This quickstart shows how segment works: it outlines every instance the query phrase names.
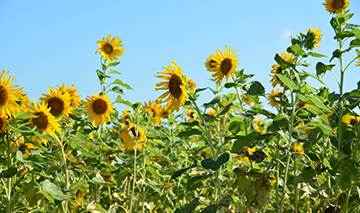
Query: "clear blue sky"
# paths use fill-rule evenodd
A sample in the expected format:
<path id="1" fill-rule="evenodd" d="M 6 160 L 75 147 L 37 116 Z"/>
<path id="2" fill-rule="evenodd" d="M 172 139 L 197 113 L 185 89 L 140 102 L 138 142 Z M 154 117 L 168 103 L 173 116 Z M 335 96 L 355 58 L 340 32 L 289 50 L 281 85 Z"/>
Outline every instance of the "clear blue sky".
<path id="1" fill-rule="evenodd" d="M 100 87 L 95 70 L 100 68 L 100 54 L 94 54 L 98 48 L 97 41 L 111 34 L 122 39 L 125 50 L 124 55 L 120 59 L 121 63 L 116 69 L 123 74 L 118 77 L 124 82 L 132 86 L 134 90 L 126 90 L 123 99 L 133 102 L 154 100 L 164 92 L 154 90 L 154 84 L 163 81 L 153 75 L 160 71 L 174 60 L 182 67 L 183 73 L 196 82 L 198 87 L 216 86 L 210 79 L 212 73 L 206 71 L 204 63 L 211 53 L 228 46 L 236 49 L 240 65 L 238 69 L 244 68 L 246 74 L 255 74 L 254 80 L 260 81 L 266 87 L 266 92 L 270 92 L 272 88 L 269 82 L 271 66 L 276 63 L 274 57 L 276 53 L 281 54 L 290 44 L 290 35 L 295 36 L 313 26 L 322 31 L 323 39 L 317 52 L 331 56 L 332 52 L 336 47 L 336 42 L 332 39 L 334 34 L 329 23 L 331 16 L 322 4 L 326 0 L 306 0 L 246 1 L 242 0 L 210 1 L 157 1 L 131 1 L 127 0 L 109 1 L 85 1 L 81 0 L 71 1 L 52 1 L 0 0 L 0 18 L 1 34 L 0 69 L 10 70 L 10 75 L 17 77 L 12 84 L 20 84 L 28 95 L 37 99 L 47 92 L 47 87 L 64 84 L 68 86 L 74 84 L 83 98 L 100 91 Z M 359 79 L 360 68 L 353 66 L 347 72 L 345 80 L 346 84 L 346 92 L 355 88 Z M 351 23 L 360 24 L 360 0 L 351 0 L 349 9 L 355 13 Z M 324 80 L 332 90 L 339 91 L 332 74 L 327 73 Z M 213 98 L 211 91 L 201 93 L 200 104 L 209 101 Z M 308 71 L 315 73 L 316 60 L 312 60 L 313 66 Z M 117 110 L 122 110 L 124 105 L 116 104 Z M 116 94 L 112 94 L 112 101 L 115 101 Z M 350 56 L 355 57 L 355 51 Z M 334 73 L 338 74 L 337 68 Z"/>

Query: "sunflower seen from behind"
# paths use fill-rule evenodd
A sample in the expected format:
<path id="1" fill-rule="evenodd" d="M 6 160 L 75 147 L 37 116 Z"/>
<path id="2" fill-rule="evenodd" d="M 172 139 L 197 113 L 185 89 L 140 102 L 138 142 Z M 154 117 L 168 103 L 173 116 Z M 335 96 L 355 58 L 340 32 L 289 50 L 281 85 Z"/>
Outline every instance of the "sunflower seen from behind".
<path id="1" fill-rule="evenodd" d="M 235 48 L 231 51 L 231 48 L 227 48 L 227 44 L 221 53 L 220 50 L 216 50 L 217 54 L 212 54 L 205 64 L 207 64 L 207 68 L 210 67 L 209 71 L 213 72 L 215 73 L 211 76 L 216 82 L 221 84 L 224 78 L 226 78 L 226 83 L 227 83 L 230 76 L 234 77 L 234 73 L 236 70 L 236 66 L 240 65 L 239 61 L 237 58 Z"/>
<path id="2" fill-rule="evenodd" d="M 346 8 L 350 5 L 349 0 L 326 0 L 325 4 L 324 2 L 323 4 L 328 12 L 331 14 L 336 14 L 343 13 L 345 8 Z"/>
<path id="3" fill-rule="evenodd" d="M 21 98 L 20 92 L 22 88 L 19 88 L 18 85 L 11 85 L 11 84 L 15 77 L 8 76 L 9 72 L 9 71 L 5 72 L 5 70 L 3 70 L 0 76 L 0 114 L 10 116 L 8 117 L 13 117 L 17 111 L 21 111 L 21 106 L 17 103 L 20 102 L 20 96 Z"/>
<path id="4" fill-rule="evenodd" d="M 48 90 L 49 94 L 43 94 L 44 97 L 42 97 L 39 99 L 47 103 L 48 108 L 50 108 L 50 113 L 55 117 L 60 117 L 67 118 L 69 115 L 71 107 L 70 108 L 71 101 L 69 93 L 64 93 L 60 90 L 55 90 L 52 86 L 49 90 L 49 87 Z"/>
<path id="5" fill-rule="evenodd" d="M 316 30 L 314 25 L 311 29 L 307 29 L 308 34 L 309 33 L 313 33 L 314 37 L 314 41 L 312 43 L 310 48 L 308 49 L 314 50 L 312 49 L 316 49 L 320 46 L 317 45 L 321 42 L 322 38 L 323 35 L 319 33 L 321 33 L 321 30 Z"/>
<path id="6" fill-rule="evenodd" d="M 38 116 L 37 118 L 31 118 L 29 121 L 30 124 L 32 124 L 37 127 L 38 131 L 40 129 L 43 134 L 47 134 L 53 137 L 57 136 L 56 135 L 56 132 L 60 132 L 61 130 L 59 123 L 58 124 L 59 119 L 55 118 L 50 112 L 50 108 L 48 108 L 46 102 L 38 103 L 37 104 L 34 98 L 34 105 L 33 109 L 30 110 L 30 114 L 32 114 Z M 46 146 L 47 142 L 47 141 L 42 140 Z"/>
<path id="7" fill-rule="evenodd" d="M 100 53 L 104 58 L 104 60 L 111 60 L 109 61 L 119 60 L 119 57 L 123 55 L 124 49 L 125 48 L 120 48 L 123 46 L 122 41 L 119 37 L 113 37 L 115 38 L 111 39 L 111 33 L 107 38 L 106 41 L 104 36 L 103 39 L 96 42 L 99 46 L 99 48 L 96 52 L 95 54 Z"/>
<path id="8" fill-rule="evenodd" d="M 123 141 L 124 146 L 129 150 L 134 150 L 136 142 L 136 141 L 134 141 L 133 137 L 136 137 L 137 142 L 137 146 L 136 147 L 137 149 L 141 149 L 144 145 L 145 147 L 145 142 L 147 139 L 147 138 L 144 133 L 140 127 L 133 125 L 135 124 L 130 124 L 130 125 L 121 130 L 119 136 L 118 134 L 118 138 L 122 139 Z"/>
<path id="9" fill-rule="evenodd" d="M 86 100 L 88 101 L 85 104 L 86 116 L 91 119 L 93 124 L 97 127 L 100 123 L 102 125 L 108 123 L 106 122 L 111 121 L 110 114 L 110 113 L 114 112 L 114 108 L 112 104 L 110 102 L 111 99 L 107 98 L 107 94 L 105 93 L 104 92 L 101 96 L 98 92 L 95 96 L 94 94 L 90 97 L 91 96 L 87 96 Z"/>
<path id="10" fill-rule="evenodd" d="M 281 86 L 282 86 L 282 83 L 279 78 L 278 80 L 277 74 L 281 74 L 283 70 L 282 69 L 281 65 L 277 64 L 272 66 L 273 69 L 271 71 L 272 75 L 269 76 L 273 78 L 268 82 L 271 82 L 273 87 L 275 88 L 278 84 Z M 281 54 L 281 58 L 290 63 L 294 63 L 295 59 L 294 55 L 285 51 Z"/>
<path id="11" fill-rule="evenodd" d="M 277 88 L 276 90 L 272 90 L 271 92 L 267 94 L 267 99 L 269 100 L 269 104 L 270 106 L 278 108 L 280 105 L 281 104 L 277 102 L 274 98 L 280 98 L 279 94 L 284 92 L 282 91 L 284 90 L 280 90 Z"/>
<path id="12" fill-rule="evenodd" d="M 185 104 L 185 102 L 188 98 L 187 84 L 188 80 L 183 74 L 180 66 L 178 66 L 174 60 L 172 63 L 174 69 L 167 65 L 164 67 L 166 70 L 162 72 L 156 72 L 162 75 L 154 75 L 157 77 L 165 80 L 165 81 L 155 84 L 155 90 L 166 90 L 166 92 L 161 95 L 158 99 L 161 100 L 161 103 L 167 102 L 166 108 L 169 112 L 174 110 L 179 111 L 180 107 Z"/>

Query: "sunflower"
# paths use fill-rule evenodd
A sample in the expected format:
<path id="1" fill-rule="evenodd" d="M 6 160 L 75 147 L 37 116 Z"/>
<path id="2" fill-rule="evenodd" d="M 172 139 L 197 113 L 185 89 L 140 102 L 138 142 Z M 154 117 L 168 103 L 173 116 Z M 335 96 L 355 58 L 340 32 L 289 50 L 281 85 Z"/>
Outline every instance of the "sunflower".
<path id="1" fill-rule="evenodd" d="M 98 92 L 97 95 L 87 96 L 86 100 L 87 100 L 85 107 L 87 117 L 92 119 L 92 123 L 96 126 L 98 126 L 100 122 L 102 126 L 104 123 L 105 125 L 108 121 L 112 120 L 110 118 L 110 113 L 114 112 L 114 108 L 110 101 L 112 99 L 108 99 L 106 93 L 104 93 L 100 96 Z"/>
<path id="2" fill-rule="evenodd" d="M 243 151 L 246 150 L 247 150 L 249 155 L 253 155 L 253 154 L 256 150 L 257 146 L 252 147 L 254 148 L 250 148 L 246 146 L 245 146 L 243 150 Z M 246 156 L 242 157 L 242 158 L 245 162 L 250 163 L 249 158 Z"/>
<path id="3" fill-rule="evenodd" d="M 215 60 L 211 59 L 217 55 L 213 54 L 206 60 L 205 65 L 207 70 L 210 71 L 216 71 L 216 66 L 217 68 L 218 64 Z"/>
<path id="4" fill-rule="evenodd" d="M 276 75 L 277 74 L 279 73 L 280 75 L 282 72 L 282 70 L 281 65 L 277 64 L 272 66 L 273 70 L 272 68 L 271 73 L 275 73 L 274 74 L 269 76 L 273 78 L 268 82 L 272 82 L 272 86 L 275 87 L 278 83 L 281 87 L 282 86 L 282 82 L 280 81 Z M 295 59 L 294 55 L 285 51 L 281 54 L 281 58 L 290 63 L 294 63 Z"/>
<path id="5" fill-rule="evenodd" d="M 48 87 L 48 90 L 49 94 L 43 94 L 44 97 L 41 97 L 40 100 L 47 103 L 48 108 L 50 108 L 50 112 L 54 117 L 58 117 L 61 116 L 65 118 L 69 116 L 70 111 L 71 107 L 70 108 L 71 101 L 69 93 L 64 93 L 60 90 L 54 91 L 56 90 L 52 87 L 51 86 L 50 91 Z"/>
<path id="6" fill-rule="evenodd" d="M 197 117 L 196 111 L 195 113 L 193 110 L 189 109 L 186 108 L 186 112 L 187 116 L 188 117 L 192 119 L 196 119 Z"/>
<path id="7" fill-rule="evenodd" d="M 127 108 L 125 108 L 121 117 L 120 116 L 120 120 L 123 120 L 123 124 L 126 126 L 129 126 L 132 119 L 129 113 L 131 112 L 131 110 Z"/>
<path id="8" fill-rule="evenodd" d="M 30 112 L 30 113 L 39 117 L 35 118 L 30 118 L 29 123 L 34 125 L 39 129 L 45 134 L 48 134 L 54 137 L 57 134 L 54 132 L 60 132 L 61 130 L 60 126 L 58 123 L 59 119 L 55 118 L 50 112 L 50 108 L 47 107 L 46 102 L 38 103 L 36 103 L 34 98 L 34 107 Z M 48 141 L 43 141 L 46 146 L 47 142 Z"/>
<path id="9" fill-rule="evenodd" d="M 345 8 L 347 8 L 349 5 L 349 0 L 326 0 L 326 2 L 322 4 L 326 7 L 326 10 L 331 14 L 336 14 L 343 13 Z"/>
<path id="10" fill-rule="evenodd" d="M 3 132 L 8 130 L 9 128 L 8 122 L 8 118 L 7 115 L 0 115 L 0 132 Z"/>
<path id="11" fill-rule="evenodd" d="M 110 33 L 105 42 L 105 36 L 101 41 L 95 42 L 99 45 L 99 49 L 98 49 L 95 54 L 100 53 L 104 58 L 104 60 L 108 60 L 112 61 L 115 60 L 119 60 L 118 56 L 122 56 L 124 51 L 124 48 L 119 48 L 123 46 L 121 39 L 118 38 L 120 37 L 114 37 L 110 42 L 111 36 L 111 34 Z"/>
<path id="12" fill-rule="evenodd" d="M 297 140 L 294 144 L 294 147 L 297 153 L 298 152 L 301 153 L 297 155 L 301 158 L 303 158 L 304 157 L 302 153 L 304 153 L 304 149 L 303 148 Z M 302 136 L 299 138 L 304 138 Z"/>
<path id="13" fill-rule="evenodd" d="M 15 77 L 11 78 L 11 76 L 7 77 L 9 73 L 9 71 L 8 70 L 5 74 L 5 70 L 3 70 L 0 76 L 0 114 L 3 114 L 8 116 L 11 117 L 15 115 L 15 111 L 16 112 L 21 110 L 20 104 L 16 103 L 20 101 L 20 92 L 22 88 L 16 88 L 19 86 L 17 85 L 10 86 Z"/>
<path id="14" fill-rule="evenodd" d="M 322 39 L 322 36 L 324 35 L 320 34 L 321 30 L 316 30 L 314 26 L 310 29 L 307 29 L 307 32 L 310 32 L 314 34 L 315 40 L 312 48 L 310 48 L 312 49 L 310 50 L 315 49 L 319 47 L 318 45 Z"/>
<path id="15" fill-rule="evenodd" d="M 255 122 L 254 122 L 253 126 L 254 124 L 254 129 L 258 132 L 262 134 L 265 134 L 266 132 L 266 123 L 262 117 L 261 116 L 258 116 L 254 117 Z"/>
<path id="16" fill-rule="evenodd" d="M 196 83 L 192 81 L 194 80 L 190 79 L 188 80 L 189 90 L 188 91 L 192 93 L 192 91 L 193 93 L 196 87 Z"/>
<path id="17" fill-rule="evenodd" d="M 141 149 L 143 145 L 147 139 L 141 128 L 134 126 L 136 125 L 130 124 L 128 127 L 120 131 L 120 133 L 117 137 L 123 139 L 123 142 L 126 148 L 130 150 L 134 150 L 135 142 L 131 136 L 130 133 L 133 134 L 131 135 L 138 138 L 137 149 Z"/>
<path id="18" fill-rule="evenodd" d="M 279 97 L 279 93 L 281 93 L 284 91 L 282 90 L 276 89 L 276 91 L 272 90 L 271 93 L 268 93 L 268 97 L 267 98 L 269 101 L 269 105 L 273 106 L 271 107 L 277 107 L 277 109 L 280 105 L 279 103 L 275 101 L 272 97 Z"/>
<path id="19" fill-rule="evenodd" d="M 235 52 L 236 54 L 235 47 L 232 52 L 230 47 L 229 49 L 226 44 L 225 48 L 222 53 L 218 50 L 217 49 L 217 54 L 212 54 L 210 57 L 211 59 L 209 63 L 212 66 L 216 66 L 210 69 L 211 72 L 215 72 L 212 76 L 216 83 L 220 83 L 221 84 L 224 77 L 226 78 L 226 83 L 227 83 L 230 76 L 234 77 L 234 73 L 236 70 L 236 66 L 240 65 L 239 61 L 236 57 Z"/>
<path id="20" fill-rule="evenodd" d="M 164 75 L 154 75 L 157 77 L 165 80 L 167 80 L 154 85 L 156 87 L 155 90 L 168 90 L 157 99 L 163 100 L 161 99 L 167 98 L 163 101 L 161 101 L 161 103 L 168 102 L 166 109 L 170 111 L 174 110 L 179 111 L 180 106 L 184 105 L 185 101 L 189 98 L 188 97 L 186 86 L 187 82 L 186 76 L 183 76 L 182 71 L 180 65 L 179 68 L 174 60 L 172 63 L 174 69 L 169 66 L 165 66 L 166 71 L 160 72 L 156 72 L 159 74 L 166 74 Z M 170 75 L 168 76 L 165 75 Z"/>
<path id="21" fill-rule="evenodd" d="M 62 92 L 63 93 L 69 93 L 70 97 L 70 102 L 71 100 L 70 106 L 72 110 L 77 108 L 80 107 L 81 103 L 81 96 L 77 91 L 73 83 L 70 89 L 68 86 L 67 88 L 64 84 L 61 86 L 58 85 L 58 90 Z"/>
<path id="22" fill-rule="evenodd" d="M 22 90 L 20 92 L 20 97 L 19 95 L 20 100 L 20 104 L 21 110 L 26 112 L 26 111 L 30 110 L 31 107 L 31 103 L 30 99 L 26 93 Z"/>
<path id="23" fill-rule="evenodd" d="M 360 118 L 359 116 L 357 117 L 350 115 L 343 115 L 342 120 L 343 123 L 347 123 L 352 125 L 353 126 L 357 124 L 359 122 Z"/>
<path id="24" fill-rule="evenodd" d="M 143 106 L 142 110 L 145 110 L 145 113 L 150 114 L 154 119 L 150 121 L 154 124 L 160 124 L 162 119 L 161 114 L 161 109 L 160 104 L 155 102 L 149 101 L 149 103 L 148 105 L 145 101 L 145 106 Z"/>
<path id="25" fill-rule="evenodd" d="M 17 152 L 17 150 L 21 151 L 24 157 L 27 157 L 31 155 L 32 154 L 28 151 L 31 150 L 36 150 L 37 148 L 38 147 L 31 143 L 25 143 L 25 142 L 21 136 L 13 146 L 12 150 L 13 152 Z"/>

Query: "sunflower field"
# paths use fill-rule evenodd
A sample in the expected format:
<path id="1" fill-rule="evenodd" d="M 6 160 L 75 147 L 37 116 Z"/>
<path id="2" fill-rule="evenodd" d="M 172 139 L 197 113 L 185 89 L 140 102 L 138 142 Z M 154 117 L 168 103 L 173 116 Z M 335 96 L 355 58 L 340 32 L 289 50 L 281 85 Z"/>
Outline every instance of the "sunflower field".
<path id="1" fill-rule="evenodd" d="M 75 212 L 133 213 L 138 212 L 165 213 L 169 212 L 180 213 L 200 212 L 204 213 L 307 212 L 360 212 L 360 167 L 359 163 L 360 123 L 360 82 L 350 91 L 343 91 L 345 73 L 349 68 L 360 69 L 360 25 L 350 22 L 353 15 L 349 9 L 350 0 L 325 0 L 324 7 L 333 16 L 330 22 L 338 48 L 328 55 L 317 53 L 323 34 L 314 27 L 291 38 L 288 48 L 284 52 L 275 54 L 269 81 L 274 89 L 267 93 L 261 82 L 251 79 L 255 76 L 239 68 L 240 63 L 234 46 L 216 50 L 205 60 L 205 67 L 211 74 L 213 87 L 198 88 L 193 80 L 187 76 L 175 61 L 154 74 L 160 82 L 154 85 L 159 98 L 143 103 L 131 103 L 123 98 L 124 90 L 133 89 L 117 77 L 121 74 L 116 69 L 124 52 L 122 41 L 119 37 L 110 35 L 96 42 L 99 46 L 96 52 L 102 60 L 96 73 L 101 87 L 98 93 L 85 97 L 78 93 L 75 85 L 60 85 L 48 88 L 48 92 L 41 97 L 39 102 L 30 99 L 23 88 L 13 84 L 14 77 L 4 69 L 0 76 L 0 212 Z M 201 105 L 197 103 L 204 90 L 211 90 L 214 98 Z M 321 79 L 325 75 L 334 75 L 339 87 L 331 88 Z M 313 73 L 303 70 L 312 65 L 307 58 L 326 59 L 328 63 L 316 62 Z M 123 103 L 126 107 L 122 112 L 115 109 L 114 103 Z M 314 87 L 308 83 L 310 79 L 317 81 L 322 86 Z M 109 92 L 117 95 L 116 101 L 108 98 Z"/>

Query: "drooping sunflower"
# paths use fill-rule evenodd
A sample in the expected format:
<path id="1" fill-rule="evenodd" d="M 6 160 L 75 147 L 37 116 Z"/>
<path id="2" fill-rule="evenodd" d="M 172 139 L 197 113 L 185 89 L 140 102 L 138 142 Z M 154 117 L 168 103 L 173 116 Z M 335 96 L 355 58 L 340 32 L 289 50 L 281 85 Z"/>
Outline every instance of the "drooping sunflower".
<path id="1" fill-rule="evenodd" d="M 254 116 L 254 121 L 255 121 L 253 125 L 255 130 L 260 133 L 263 134 L 267 133 L 266 132 L 266 123 L 264 119 L 260 116 L 256 116 L 255 118 Z"/>
<path id="2" fill-rule="evenodd" d="M 77 91 L 77 87 L 76 89 L 73 83 L 71 86 L 72 87 L 66 87 L 64 84 L 61 86 L 58 85 L 58 90 L 62 92 L 63 93 L 69 93 L 71 102 L 70 104 L 71 110 L 80 107 L 81 103 L 81 96 Z"/>
<path id="3" fill-rule="evenodd" d="M 110 101 L 112 99 L 108 99 L 106 93 L 103 93 L 100 97 L 99 93 L 95 93 L 98 95 L 87 96 L 86 100 L 87 100 L 85 107 L 86 113 L 87 118 L 91 118 L 92 122 L 96 127 L 100 124 L 102 125 L 107 123 L 107 121 L 110 121 L 110 113 L 114 112 L 114 108 Z"/>
<path id="4" fill-rule="evenodd" d="M 98 49 L 95 54 L 100 53 L 104 58 L 104 60 L 108 60 L 112 61 L 115 60 L 119 60 L 119 57 L 123 55 L 124 49 L 125 48 L 120 48 L 123 46 L 122 41 L 119 37 L 114 37 L 110 42 L 111 37 L 111 33 L 107 38 L 106 41 L 104 36 L 101 41 L 95 42 L 99 45 L 99 49 Z"/>
<path id="5" fill-rule="evenodd" d="M 166 70 L 162 72 L 156 72 L 159 74 L 165 74 L 163 75 L 154 75 L 157 77 L 166 80 L 166 81 L 161 82 L 154 85 L 156 87 L 155 90 L 168 90 L 157 99 L 162 100 L 161 103 L 168 102 L 166 108 L 170 111 L 175 110 L 179 112 L 180 106 L 184 105 L 185 101 L 188 99 L 188 95 L 186 87 L 187 81 L 186 76 L 183 76 L 182 72 L 181 67 L 177 65 L 175 61 L 172 61 L 173 68 L 167 65 L 164 67 Z"/>
<path id="6" fill-rule="evenodd" d="M 273 78 L 268 82 L 271 82 L 273 87 L 275 88 L 278 83 L 281 87 L 282 85 L 282 83 L 278 78 L 276 74 L 280 73 L 281 75 L 282 71 L 281 65 L 277 64 L 276 64 L 271 67 L 273 68 L 270 72 L 274 74 L 269 76 Z M 294 63 L 295 59 L 294 55 L 285 51 L 281 54 L 281 58 L 290 63 Z"/>
<path id="7" fill-rule="evenodd" d="M 351 124 L 353 126 L 357 124 L 360 120 L 360 119 L 359 115 L 358 117 L 356 117 L 352 115 L 343 115 L 342 120 L 342 122 Z"/>
<path id="8" fill-rule="evenodd" d="M 0 115 L 0 132 L 3 132 L 8 130 L 9 128 L 8 122 L 8 118 L 7 115 Z"/>
<path id="9" fill-rule="evenodd" d="M 331 14 L 336 14 L 343 13 L 345 8 L 346 8 L 350 5 L 349 0 L 326 0 L 326 2 L 322 4 L 326 7 L 326 10 Z"/>
<path id="10" fill-rule="evenodd" d="M 214 55 L 216 54 L 212 54 L 209 58 L 208 57 L 205 63 L 206 69 L 209 71 L 216 71 L 217 63 L 216 61 L 211 58 L 216 56 Z"/>
<path id="11" fill-rule="evenodd" d="M 123 142 L 126 148 L 130 150 L 134 150 L 135 142 L 133 138 L 131 137 L 136 137 L 138 141 L 136 149 L 141 149 L 145 144 L 145 140 L 146 142 L 147 138 L 141 128 L 134 125 L 135 124 L 130 124 L 128 127 L 120 131 L 120 133 L 117 137 L 123 139 Z M 132 134 L 132 136 L 131 135 L 129 134 Z"/>
<path id="12" fill-rule="evenodd" d="M 276 89 L 276 91 L 274 90 L 271 91 L 271 93 L 268 93 L 267 98 L 269 101 L 269 105 L 273 106 L 271 107 L 277 107 L 277 109 L 280 105 L 279 103 L 275 101 L 272 97 L 279 97 L 279 93 L 281 93 L 284 91 L 282 90 Z"/>
<path id="13" fill-rule="evenodd" d="M 155 102 L 149 101 L 149 103 L 148 105 L 145 101 L 145 105 L 144 105 L 141 110 L 145 110 L 145 113 L 149 114 L 154 118 L 151 122 L 156 125 L 161 123 L 162 118 L 161 115 L 161 109 L 160 104 Z"/>
<path id="14" fill-rule="evenodd" d="M 313 49 L 315 49 L 319 47 L 318 44 L 321 42 L 322 38 L 323 35 L 319 33 L 321 33 L 321 30 L 316 30 L 314 26 L 310 29 L 307 29 L 307 32 L 311 31 L 309 32 L 314 33 L 315 40 L 312 49 L 311 47 L 311 51 Z"/>
<path id="15" fill-rule="evenodd" d="M 14 113 L 21 110 L 20 104 L 16 103 L 20 101 L 20 92 L 22 88 L 18 88 L 17 89 L 18 85 L 14 85 L 10 86 L 15 77 L 8 76 L 9 72 L 8 70 L 5 74 L 5 70 L 3 70 L 0 76 L 0 114 L 3 114 L 12 117 L 16 114 Z"/>
<path id="16" fill-rule="evenodd" d="M 49 134 L 49 135 L 54 137 L 56 136 L 56 132 L 60 132 L 61 130 L 59 123 L 58 124 L 59 119 L 55 118 L 50 112 L 50 108 L 47 107 L 46 102 L 38 103 L 37 104 L 34 98 L 34 106 L 30 113 L 39 117 L 35 118 L 30 118 L 29 123 L 34 125 L 39 129 L 45 134 Z M 48 141 L 43 141 L 46 146 L 47 142 Z"/>
<path id="17" fill-rule="evenodd" d="M 194 91 L 196 87 L 196 83 L 191 79 L 189 79 L 188 82 L 189 88 L 189 92 L 192 92 L 190 93 L 194 92 Z"/>
<path id="18" fill-rule="evenodd" d="M 70 94 L 68 93 L 64 93 L 60 90 L 55 90 L 52 86 L 49 90 L 49 87 L 48 90 L 49 94 L 43 94 L 44 97 L 42 97 L 39 99 L 47 103 L 48 108 L 50 108 L 50 112 L 54 117 L 58 117 L 63 116 L 61 117 L 67 118 L 69 115 L 71 108 L 70 106 L 71 102 Z"/>
<path id="19" fill-rule="evenodd" d="M 231 48 L 228 48 L 227 45 L 226 45 L 222 53 L 218 50 L 217 49 L 217 54 L 212 54 L 210 57 L 211 59 L 209 63 L 210 66 L 216 66 L 210 69 L 211 72 L 215 72 L 212 76 L 216 83 L 222 83 L 224 76 L 226 79 L 226 84 L 231 75 L 232 76 L 234 77 L 234 73 L 236 70 L 236 66 L 240 65 L 239 61 L 237 58 L 235 48 L 231 51 Z M 211 62 L 214 61 L 216 62 Z"/>

